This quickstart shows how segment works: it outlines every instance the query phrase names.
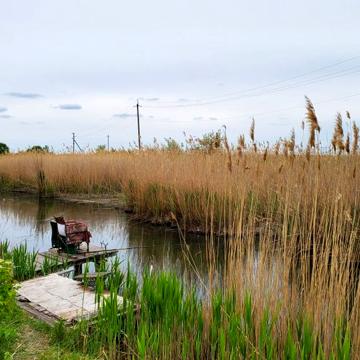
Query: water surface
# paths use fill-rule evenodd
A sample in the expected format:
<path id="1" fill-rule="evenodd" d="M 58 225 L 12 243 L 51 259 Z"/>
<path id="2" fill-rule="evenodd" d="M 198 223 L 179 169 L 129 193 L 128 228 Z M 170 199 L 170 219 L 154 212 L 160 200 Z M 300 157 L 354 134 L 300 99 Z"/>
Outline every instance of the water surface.
<path id="1" fill-rule="evenodd" d="M 97 245 L 106 245 L 108 249 L 113 248 L 125 249 L 118 252 L 124 269 L 129 262 L 133 270 L 140 272 L 147 266 L 151 266 L 155 269 L 163 269 L 170 270 L 194 279 L 193 271 L 188 271 L 189 265 L 182 250 L 184 246 L 184 241 L 180 239 L 178 232 L 169 228 L 137 223 L 130 220 L 128 215 L 121 211 L 92 204 L 78 204 L 48 199 L 39 201 L 36 197 L 22 195 L 18 196 L 0 195 L 0 240 L 8 240 L 12 246 L 27 242 L 28 248 L 40 251 L 48 250 L 51 246 L 51 230 L 49 222 L 52 217 L 61 215 L 68 219 L 76 219 L 86 221 L 93 236 L 91 242 Z M 191 255 L 195 261 L 198 270 L 202 277 L 206 278 L 207 272 L 205 250 L 205 242 L 203 236 L 187 235 L 186 242 Z"/>

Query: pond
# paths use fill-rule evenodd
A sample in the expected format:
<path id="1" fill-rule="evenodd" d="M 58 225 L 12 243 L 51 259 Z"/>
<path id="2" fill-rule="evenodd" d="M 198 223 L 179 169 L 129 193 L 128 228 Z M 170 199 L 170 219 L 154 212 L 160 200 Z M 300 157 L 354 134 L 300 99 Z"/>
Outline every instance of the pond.
<path id="1" fill-rule="evenodd" d="M 120 249 L 118 253 L 123 269 L 127 268 L 128 262 L 135 272 L 141 273 L 145 267 L 151 267 L 155 270 L 160 269 L 170 270 L 189 280 L 196 280 L 195 272 L 191 268 L 185 254 L 189 255 L 193 258 L 196 268 L 202 279 L 207 279 L 206 252 L 206 245 L 204 237 L 200 235 L 186 235 L 186 247 L 177 230 L 132 221 L 123 211 L 92 204 L 81 204 L 51 199 L 38 200 L 38 198 L 26 195 L 0 195 L 0 241 L 8 240 L 11 247 L 25 242 L 30 250 L 43 251 L 48 250 L 51 246 L 51 230 L 49 221 L 54 216 L 63 216 L 67 219 L 73 219 L 82 220 L 87 223 L 92 234 L 91 242 L 96 245 L 106 245 L 107 249 L 113 248 Z M 183 248 L 189 249 L 184 253 Z"/>

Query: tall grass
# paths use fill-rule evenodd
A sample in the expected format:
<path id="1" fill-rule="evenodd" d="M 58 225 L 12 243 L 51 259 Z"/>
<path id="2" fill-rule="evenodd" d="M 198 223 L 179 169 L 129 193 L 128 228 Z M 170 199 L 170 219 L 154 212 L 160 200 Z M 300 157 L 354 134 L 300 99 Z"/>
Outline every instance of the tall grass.
<path id="1" fill-rule="evenodd" d="M 359 179 L 360 157 L 357 151 L 358 130 L 354 131 L 352 147 L 344 145 L 337 117 L 334 153 L 321 154 L 319 138 L 320 128 L 312 103 L 307 98 L 307 117 L 310 133 L 308 145 L 305 151 L 294 143 L 294 134 L 272 147 L 256 143 L 254 121 L 251 127 L 251 141 L 248 145 L 241 135 L 236 153 L 225 137 L 225 145 L 206 151 L 165 151 L 153 149 L 137 152 L 68 155 L 32 154 L 5 155 L 0 158 L 0 176 L 5 187 L 23 186 L 44 191 L 44 187 L 54 192 L 114 193 L 121 191 L 126 195 L 127 203 L 138 217 L 155 222 L 176 224 L 183 235 L 189 230 L 204 232 L 207 252 L 208 277 L 199 281 L 203 289 L 187 289 L 176 276 L 166 273 L 152 274 L 146 271 L 141 282 L 129 270 L 123 286 L 115 279 L 108 300 L 101 300 L 104 287 L 99 279 L 96 283 L 101 312 L 93 327 L 82 321 L 75 330 L 77 336 L 71 336 L 72 345 L 86 352 L 105 353 L 110 357 L 227 359 L 232 358 L 284 358 L 288 359 L 331 358 L 347 359 L 360 354 L 360 295 L 359 284 L 360 262 L 360 204 Z M 225 249 L 225 263 L 222 269 L 217 261 L 220 245 Z M 194 260 L 184 245 L 183 250 L 189 265 L 196 272 Z M 117 295 L 119 287 L 124 298 L 123 305 L 118 303 Z M 38 174 L 41 169 L 41 185 Z"/>
<path id="2" fill-rule="evenodd" d="M 35 277 L 36 273 L 36 260 L 37 252 L 33 251 L 29 252 L 27 248 L 27 243 L 21 244 L 15 247 L 11 251 L 11 256 L 13 264 L 13 268 L 14 278 L 19 281 L 23 281 Z"/>
<path id="3" fill-rule="evenodd" d="M 27 246 L 27 243 L 21 244 L 10 248 L 10 244 L 7 240 L 3 242 L 0 241 L 0 259 L 10 260 L 13 267 L 13 276 L 15 280 L 22 281 L 33 278 L 37 275 L 46 275 L 69 267 L 67 259 L 62 260 L 60 264 L 57 256 L 52 257 L 46 256 L 41 265 L 40 271 L 37 271 L 37 256 L 38 252 L 34 250 L 30 251 Z"/>
<path id="4" fill-rule="evenodd" d="M 316 326 L 306 312 L 298 312 L 286 318 L 285 328 L 282 328 L 282 317 L 283 305 L 281 299 L 277 300 L 275 309 L 269 304 L 258 307 L 251 293 L 246 292 L 240 297 L 234 289 L 225 289 L 214 292 L 207 298 L 198 298 L 195 289 L 185 288 L 177 276 L 167 272 L 152 274 L 148 271 L 144 271 L 141 288 L 130 270 L 122 288 L 123 302 L 119 304 L 117 288 L 110 288 L 110 296 L 101 302 L 99 314 L 91 323 L 84 321 L 78 324 L 72 329 L 67 329 L 60 323 L 54 330 L 54 342 L 58 341 L 74 350 L 82 349 L 83 352 L 98 355 L 104 354 L 111 359 L 131 358 L 150 359 L 236 359 L 240 358 L 249 359 L 308 359 L 312 358 L 323 359 L 350 359 L 352 343 L 348 323 L 344 318 L 339 318 L 328 332 L 330 340 L 318 333 Z"/>
<path id="5" fill-rule="evenodd" d="M 232 172 L 228 171 L 228 154 L 221 151 L 209 154 L 198 152 L 179 152 L 145 151 L 141 153 L 93 154 L 67 155 L 43 155 L 43 170 L 47 185 L 55 192 L 78 192 L 91 193 L 99 191 L 110 193 L 121 191 L 126 195 L 128 204 L 140 217 L 162 222 L 170 221 L 172 214 L 190 228 L 204 230 L 209 222 L 209 204 L 214 203 L 213 219 L 219 232 L 224 226 L 224 217 L 229 220 L 241 201 L 246 201 L 249 209 L 258 213 L 259 218 L 269 215 L 276 217 L 278 204 L 286 199 L 291 206 L 299 205 L 305 209 L 313 201 L 315 192 L 318 205 L 322 207 L 332 203 L 340 196 L 352 211 L 359 206 L 359 193 L 356 188 L 359 181 L 360 157 L 356 155 L 344 156 L 321 155 L 313 156 L 308 162 L 305 155 L 297 155 L 295 159 L 268 152 L 265 162 L 262 154 L 252 152 L 244 154 L 232 163 Z M 7 155 L 0 158 L 0 177 L 8 183 L 17 184 L 30 188 L 37 189 L 37 173 L 31 165 L 34 159 L 32 154 Z M 267 208 L 274 206 L 273 212 L 266 214 Z"/>

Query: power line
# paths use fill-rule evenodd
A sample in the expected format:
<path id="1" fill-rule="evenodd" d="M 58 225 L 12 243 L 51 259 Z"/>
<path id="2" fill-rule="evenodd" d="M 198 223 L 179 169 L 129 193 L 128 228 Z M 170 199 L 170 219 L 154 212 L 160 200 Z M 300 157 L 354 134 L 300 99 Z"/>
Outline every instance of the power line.
<path id="1" fill-rule="evenodd" d="M 314 83 L 352 74 L 360 72 L 358 65 L 347 69 L 339 70 L 308 79 L 304 79 L 297 82 L 288 84 L 278 88 L 270 89 L 275 85 L 285 83 L 323 70 L 329 68 L 331 68 L 352 60 L 360 58 L 360 56 L 355 56 L 317 69 L 286 79 L 274 82 L 268 84 L 247 89 L 222 95 L 223 96 L 214 97 L 206 100 L 197 100 L 191 103 L 179 104 L 149 105 L 148 108 L 180 108 L 207 105 L 234 100 L 244 97 L 253 97 L 265 95 L 268 93 L 272 93 L 302 86 L 309 85 Z M 251 92 L 267 88 L 271 88 L 267 91 L 264 91 L 260 93 L 251 94 Z"/>
<path id="2" fill-rule="evenodd" d="M 256 113 L 250 112 L 240 114 L 228 117 L 222 117 L 218 119 L 217 120 L 217 121 L 221 121 L 234 119 L 239 117 L 250 116 L 258 117 L 259 116 L 263 116 L 279 112 L 304 108 L 303 104 L 297 106 L 293 106 L 285 108 L 276 109 L 264 112 L 260 112 Z M 340 97 L 332 98 L 323 100 L 316 102 L 314 102 L 314 105 L 338 101 L 340 100 L 344 100 L 355 97 L 360 96 L 360 92 Z M 163 119 L 165 120 L 154 120 L 154 122 L 165 123 L 196 123 L 196 121 L 192 120 L 176 120 L 172 121 Z"/>
<path id="3" fill-rule="evenodd" d="M 263 116 L 279 112 L 298 109 L 302 109 L 305 107 L 302 105 L 297 105 L 299 106 L 295 106 L 284 108 L 271 110 L 271 111 L 255 113 L 251 113 L 241 114 L 241 116 L 245 116 L 245 115 L 257 117 L 259 116 Z M 315 107 L 316 106 L 320 104 L 335 102 L 337 101 L 344 100 L 355 97 L 360 96 L 360 92 L 340 97 L 332 98 L 314 102 Z M 225 117 L 220 120 L 226 120 L 235 118 L 233 117 L 235 116 L 231 117 Z"/>

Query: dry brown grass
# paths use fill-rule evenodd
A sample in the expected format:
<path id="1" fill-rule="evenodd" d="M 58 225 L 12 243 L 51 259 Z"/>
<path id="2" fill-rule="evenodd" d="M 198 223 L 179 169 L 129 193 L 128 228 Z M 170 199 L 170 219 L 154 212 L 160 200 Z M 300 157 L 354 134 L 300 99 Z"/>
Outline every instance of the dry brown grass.
<path id="1" fill-rule="evenodd" d="M 311 156 L 309 162 L 303 154 L 292 158 L 268 152 L 265 161 L 263 153 L 243 152 L 238 162 L 233 162 L 231 172 L 228 168 L 229 153 L 225 150 L 208 154 L 197 152 L 144 151 L 131 153 L 63 155 L 40 155 L 28 154 L 8 155 L 0 158 L 0 175 L 15 183 L 37 188 L 39 168 L 43 171 L 47 188 L 61 192 L 124 192 L 129 204 L 140 217 L 165 221 L 175 217 L 184 228 L 195 230 L 207 230 L 226 235 L 224 240 L 228 245 L 224 283 L 229 288 L 235 288 L 241 300 L 245 292 L 250 292 L 253 298 L 255 315 L 260 312 L 255 326 L 260 327 L 264 307 L 268 307 L 272 313 L 278 314 L 276 336 L 285 342 L 289 325 L 295 333 L 296 322 L 300 314 L 306 315 L 315 328 L 315 338 L 322 342 L 327 353 L 331 350 L 336 323 L 343 318 L 351 329 L 353 350 L 360 351 L 360 295 L 358 286 L 359 236 L 359 172 L 354 171 L 360 164 L 360 155 L 345 155 L 341 156 L 321 155 Z M 217 272 L 216 251 L 209 234 L 208 242 L 210 279 Z"/>
<path id="2" fill-rule="evenodd" d="M 359 286 L 360 260 L 360 179 L 359 175 L 360 157 L 355 149 L 351 154 L 338 156 L 317 154 L 311 155 L 311 148 L 316 147 L 315 134 L 320 129 L 311 101 L 308 105 L 308 121 L 310 125 L 310 141 L 306 154 L 295 153 L 293 132 L 286 146 L 289 156 L 280 155 L 278 146 L 274 151 L 266 150 L 266 156 L 262 152 L 247 151 L 243 138 L 239 140 L 237 161 L 232 161 L 233 153 L 228 143 L 224 149 L 207 153 L 199 151 L 177 152 L 154 150 L 135 152 L 67 155 L 35 154 L 8 155 L 0 157 L 0 174 L 3 186 L 29 186 L 39 189 L 39 172 L 43 172 L 46 191 L 59 192 L 122 192 L 126 195 L 128 203 L 141 218 L 156 220 L 160 222 L 177 220 L 181 228 L 205 231 L 208 235 L 209 279 L 216 279 L 217 267 L 214 234 L 224 235 L 223 242 L 226 247 L 226 270 L 222 283 L 227 289 L 235 288 L 240 300 L 247 291 L 253 296 L 255 317 L 259 314 L 255 325 L 259 330 L 264 307 L 268 307 L 277 316 L 274 334 L 285 344 L 289 329 L 295 333 L 299 316 L 306 317 L 314 329 L 315 348 L 321 341 L 325 355 L 333 351 L 335 328 L 340 320 L 351 330 L 353 358 L 360 354 L 360 293 Z M 339 150 L 342 126 L 338 116 L 336 127 L 336 145 Z"/>

